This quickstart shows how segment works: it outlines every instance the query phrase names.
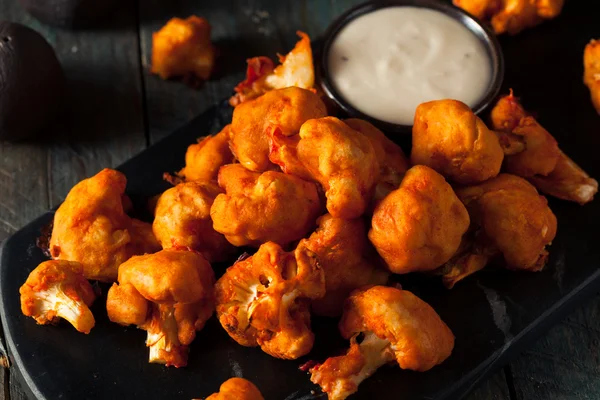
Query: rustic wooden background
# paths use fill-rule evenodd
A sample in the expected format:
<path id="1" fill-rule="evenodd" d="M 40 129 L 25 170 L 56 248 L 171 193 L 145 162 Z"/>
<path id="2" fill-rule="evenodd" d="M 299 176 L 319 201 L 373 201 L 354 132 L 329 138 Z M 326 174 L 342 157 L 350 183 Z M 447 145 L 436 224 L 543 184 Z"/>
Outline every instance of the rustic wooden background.
<path id="1" fill-rule="evenodd" d="M 115 167 L 182 125 L 207 108 L 230 94 L 234 85 L 242 79 L 246 58 L 255 55 L 270 55 L 290 49 L 296 41 L 295 30 L 302 29 L 314 38 L 321 34 L 333 18 L 358 1 L 354 0 L 120 0 L 114 14 L 98 29 L 72 32 L 43 25 L 26 14 L 17 0 L 0 0 L 0 19 L 24 23 L 41 32 L 54 47 L 61 61 L 68 80 L 68 93 L 64 115 L 37 140 L 20 144 L 0 143 L 0 242 L 31 220 L 61 202 L 68 191 L 75 183 L 105 167 Z M 600 399 L 600 296 L 596 296 L 551 330 L 519 358 L 474 390 L 467 400 Z M 222 52 L 219 71 L 213 80 L 195 90 L 177 82 L 163 81 L 148 74 L 152 33 L 173 16 L 184 17 L 195 14 L 208 18 L 213 27 L 213 39 Z M 0 400 L 20 400 L 25 398 L 17 381 L 13 379 L 9 368 L 0 372 Z"/>

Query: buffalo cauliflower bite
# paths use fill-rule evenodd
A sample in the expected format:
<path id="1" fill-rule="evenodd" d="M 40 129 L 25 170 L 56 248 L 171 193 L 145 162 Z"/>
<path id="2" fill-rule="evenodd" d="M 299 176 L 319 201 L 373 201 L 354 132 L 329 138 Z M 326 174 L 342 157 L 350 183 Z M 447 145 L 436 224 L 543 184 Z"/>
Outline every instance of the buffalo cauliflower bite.
<path id="1" fill-rule="evenodd" d="M 221 385 L 218 393 L 214 393 L 204 400 L 264 400 L 263 396 L 256 386 L 251 382 L 242 378 L 235 377 L 227 380 Z"/>
<path id="2" fill-rule="evenodd" d="M 213 222 L 210 215 L 210 210 L 216 196 L 223 191 L 214 183 L 192 181 L 178 184 L 178 185 L 165 191 L 158 200 L 153 225 L 154 234 L 164 248 L 179 247 L 188 248 L 202 253 L 209 262 L 225 261 L 232 255 L 234 248 L 221 233 L 216 232 L 213 228 Z"/>
<path id="3" fill-rule="evenodd" d="M 55 259 L 77 261 L 83 265 L 83 273 L 87 279 L 106 281 L 116 281 L 118 266 L 133 255 L 154 252 L 161 248 L 154 236 L 150 224 L 130 218 L 124 212 L 123 204 L 126 179 L 122 173 L 109 169 L 104 169 L 94 176 L 80 182 L 73 187 L 62 204 L 55 213 L 52 233 L 49 247 L 51 256 Z"/>
<path id="4" fill-rule="evenodd" d="M 261 173 L 249 171 L 239 164 L 232 164 L 222 167 L 219 174 L 219 183 L 226 193 L 218 195 L 215 199 L 210 212 L 215 231 L 222 233 L 230 243 L 236 246 L 248 245 L 257 247 L 268 241 L 274 241 L 282 246 L 305 236 L 313 226 L 322 209 L 321 201 L 318 194 L 316 185 L 296 177 L 273 171 Z"/>
<path id="5" fill-rule="evenodd" d="M 368 284 L 385 284 L 390 273 L 377 267 L 379 261 L 367 237 L 365 222 L 361 219 L 347 220 L 335 218 L 329 214 L 320 217 L 317 221 L 318 226 L 308 239 L 302 240 L 305 246 L 315 253 L 324 272 L 326 285 L 326 293 L 323 298 L 312 300 L 312 310 L 313 314 L 335 317 L 341 315 L 343 302 L 351 291 Z"/>
<path id="6" fill-rule="evenodd" d="M 466 104 L 455 100 L 437 100 L 420 104 L 416 109 L 412 133 L 413 145 L 412 143 L 411 162 L 415 165 L 425 165 L 432 168 L 451 181 L 462 184 L 469 184 L 481 182 L 495 176 L 499 173 L 503 160 L 504 154 L 497 138 L 473 112 Z"/>
<path id="7" fill-rule="evenodd" d="M 507 174 L 500 174 L 499 176 L 479 185 L 457 189 L 457 194 L 471 215 L 472 227 L 476 234 L 462 251 L 458 251 L 456 255 L 445 268 L 443 280 L 447 287 L 451 287 L 458 281 L 484 267 L 491 258 L 502 255 L 508 269 L 539 271 L 544 267 L 548 254 L 547 248 L 555 237 L 557 226 L 556 218 L 548 206 L 546 198 L 539 195 L 535 187 L 522 178 Z"/>
<path id="8" fill-rule="evenodd" d="M 498 35 L 506 32 L 511 35 L 516 34 L 523 30 L 537 25 L 547 19 L 553 19 L 559 15 L 564 4 L 564 0 L 454 0 L 453 4 L 472 14 L 479 19 L 490 22 L 494 30 Z"/>
<path id="9" fill-rule="evenodd" d="M 600 112 L 600 40 L 591 40 L 586 46 L 584 50 L 584 84 L 589 88 L 592 103 L 599 114 Z"/>
<path id="10" fill-rule="evenodd" d="M 368 235 L 375 248 L 386 262 L 390 271 L 400 274 L 419 271 L 429 271 L 437 268 L 449 260 L 459 247 L 463 235 L 469 227 L 469 214 L 445 179 L 429 167 L 418 165 L 408 170 L 399 188 L 392 192 L 379 203 L 374 212 L 372 219 L 372 226 Z"/>
<path id="11" fill-rule="evenodd" d="M 229 147 L 230 131 L 231 125 L 227 125 L 216 135 L 212 136 L 208 136 L 198 139 L 198 143 L 190 145 L 187 150 L 185 156 L 185 167 L 176 174 L 185 181 L 197 181 L 206 182 L 216 180 L 218 175 L 219 168 L 224 165 L 232 163 L 234 158 Z"/>
<path id="12" fill-rule="evenodd" d="M 590 202 L 598 190 L 598 182 L 592 178 L 565 154 L 561 151 L 554 137 L 539 124 L 533 117 L 528 114 L 511 91 L 509 95 L 501 97 L 491 112 L 491 121 L 505 152 L 505 168 L 507 172 L 526 178 L 541 191 L 558 198 L 583 204 Z"/>
<path id="13" fill-rule="evenodd" d="M 188 348 L 195 337 L 197 331 L 201 330 L 214 311 L 214 298 L 213 285 L 215 281 L 214 274 L 210 265 L 200 253 L 179 249 L 166 249 L 154 254 L 133 257 L 119 267 L 118 283 L 113 284 L 108 292 L 107 301 L 107 311 L 110 320 L 123 325 L 135 325 L 147 331 L 147 345 L 150 350 L 149 362 L 165 364 L 169 366 L 181 367 L 187 365 Z"/>
<path id="14" fill-rule="evenodd" d="M 43 262 L 31 272 L 26 281 L 19 290 L 20 294 L 21 308 L 24 315 L 34 318 L 39 325 L 57 323 L 60 318 L 67 320 L 77 331 L 88 334 L 95 324 L 95 319 L 89 308 L 97 296 L 92 287 L 83 274 L 83 268 L 81 263 L 61 260 L 51 260 Z"/>
<path id="15" fill-rule="evenodd" d="M 379 178 L 380 166 L 375 150 L 369 138 L 334 117 L 307 120 L 302 126 L 298 135 L 290 137 L 279 129 L 274 129 L 270 132 L 271 140 L 270 160 L 282 167 L 283 172 L 320 183 L 325 191 L 327 202 L 326 207 L 330 214 L 337 218 L 353 219 L 361 216 L 368 207 Z"/>
<path id="16" fill-rule="evenodd" d="M 398 188 L 406 171 L 409 167 L 408 161 L 404 153 L 400 147 L 385 136 L 386 135 L 370 123 L 360 119 L 347 119 L 343 122 L 353 129 L 367 136 L 373 146 L 380 165 L 380 175 L 379 180 L 376 186 L 373 201 L 376 204 L 392 191 Z"/>
<path id="17" fill-rule="evenodd" d="M 314 335 L 310 328 L 309 300 L 322 297 L 325 293 L 324 275 L 315 254 L 300 244 L 293 253 L 288 253 L 275 243 L 269 242 L 262 245 L 255 254 L 233 264 L 216 283 L 215 288 L 217 315 L 222 326 L 235 341 L 244 346 L 260 346 L 262 350 L 273 357 L 285 359 L 295 359 L 306 354 L 311 350 L 314 340 Z"/>
<path id="18" fill-rule="evenodd" d="M 346 355 L 328 358 L 325 362 L 310 369 L 312 382 L 318 384 L 331 400 L 343 400 L 357 391 L 360 383 L 369 377 L 380 367 L 386 364 L 395 362 L 403 369 L 424 372 L 441 363 L 449 357 L 454 347 L 454 337 L 451 331 L 431 306 L 408 291 L 382 286 L 375 286 L 368 289 L 358 290 L 352 293 L 345 303 L 343 316 L 339 324 L 340 331 L 343 337 L 351 341 L 350 348 Z"/>
<path id="19" fill-rule="evenodd" d="M 232 120 L 230 146 L 234 155 L 245 168 L 253 171 L 262 172 L 276 167 L 269 160 L 269 138 L 268 133 L 274 128 L 279 128 L 284 136 L 290 136 L 298 133 L 303 123 L 309 119 L 325 117 L 327 113 L 326 107 L 317 94 L 310 91 L 296 87 L 290 87 L 282 89 L 273 90 L 261 97 L 244 103 L 234 109 Z"/>
<path id="20" fill-rule="evenodd" d="M 203 80 L 208 79 L 213 69 L 215 58 L 215 51 L 210 39 L 211 26 L 206 19 L 195 16 L 191 16 L 186 19 L 174 18 L 169 20 L 167 24 L 152 36 L 152 62 L 151 72 L 158 75 L 163 79 L 192 75 Z"/>
<path id="21" fill-rule="evenodd" d="M 281 64 L 275 68 L 273 62 L 270 58 L 262 56 L 252 58 L 247 60 L 248 67 L 247 68 L 246 79 L 235 87 L 236 94 L 230 98 L 230 104 L 234 107 L 246 101 L 260 96 L 269 91 L 293 86 L 305 89 L 311 89 L 314 85 L 314 72 L 312 51 L 309 37 L 306 33 L 298 31 L 297 34 L 300 38 L 296 45 L 286 56 L 279 55 L 279 60 Z"/>

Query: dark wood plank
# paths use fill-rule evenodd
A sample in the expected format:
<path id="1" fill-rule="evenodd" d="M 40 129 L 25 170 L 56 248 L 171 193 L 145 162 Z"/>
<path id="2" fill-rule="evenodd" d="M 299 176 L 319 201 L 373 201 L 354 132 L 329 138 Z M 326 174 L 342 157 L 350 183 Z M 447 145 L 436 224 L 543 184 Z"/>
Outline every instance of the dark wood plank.
<path id="1" fill-rule="evenodd" d="M 144 125 L 141 71 L 137 25 L 137 8 L 134 0 L 121 1 L 113 16 L 106 21 L 101 31 L 96 30 L 72 32 L 68 31 L 57 31 L 54 37 L 55 48 L 64 68 L 68 83 L 67 103 L 69 108 L 62 124 L 58 126 L 56 139 L 49 143 L 49 197 L 50 207 L 59 204 L 71 187 L 83 178 L 94 174 L 103 168 L 117 166 L 146 148 L 146 134 Z"/>
<path id="2" fill-rule="evenodd" d="M 596 399 L 600 397 L 600 295 L 597 295 L 593 300 L 582 306 L 551 330 L 530 349 L 524 352 L 522 356 L 512 363 L 512 371 L 516 395 L 518 400 Z"/>

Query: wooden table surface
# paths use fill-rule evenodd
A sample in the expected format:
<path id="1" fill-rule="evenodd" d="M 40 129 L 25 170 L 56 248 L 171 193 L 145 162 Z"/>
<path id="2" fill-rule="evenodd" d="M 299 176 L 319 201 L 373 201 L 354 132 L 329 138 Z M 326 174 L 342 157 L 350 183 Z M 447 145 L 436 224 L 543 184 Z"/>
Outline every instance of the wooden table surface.
<path id="1" fill-rule="evenodd" d="M 25 143 L 0 143 L 0 242 L 45 211 L 59 204 L 74 184 L 106 167 L 115 167 L 179 127 L 207 108 L 230 94 L 235 84 L 243 78 L 246 57 L 273 54 L 291 49 L 296 40 L 295 31 L 299 28 L 315 38 L 322 33 L 331 20 L 358 0 L 202 0 L 120 0 L 114 14 L 98 29 L 73 32 L 43 25 L 25 13 L 17 0 L 0 0 L 0 19 L 23 23 L 41 32 L 55 48 L 68 80 L 68 93 L 64 115 L 37 140 Z M 474 389 L 467 400 L 600 399 L 600 296 L 596 296 L 552 329 L 533 346 L 508 366 Z M 213 28 L 213 40 L 221 51 L 220 69 L 215 77 L 196 91 L 176 81 L 163 81 L 148 73 L 152 33 L 173 16 L 186 17 L 195 14 L 208 18 Z M 0 400 L 19 400 L 25 398 L 9 367 L 0 372 Z"/>

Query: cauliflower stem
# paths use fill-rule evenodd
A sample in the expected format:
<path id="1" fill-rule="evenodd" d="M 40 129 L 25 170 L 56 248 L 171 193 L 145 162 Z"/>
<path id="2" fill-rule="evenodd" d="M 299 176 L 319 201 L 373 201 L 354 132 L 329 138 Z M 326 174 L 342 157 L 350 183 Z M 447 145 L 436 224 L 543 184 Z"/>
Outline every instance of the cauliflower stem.
<path id="1" fill-rule="evenodd" d="M 149 348 L 149 362 L 163 364 L 167 366 L 184 367 L 187 363 L 188 346 L 181 345 L 178 335 L 178 325 L 174 313 L 175 309 L 173 305 L 160 304 L 152 306 L 152 316 L 146 327 L 143 328 L 147 330 L 147 341 L 146 343 Z"/>
<path id="2" fill-rule="evenodd" d="M 81 301 L 79 295 L 73 291 L 70 287 L 63 285 L 49 286 L 46 290 L 35 293 L 34 302 L 34 307 L 37 311 L 36 321 L 41 324 L 57 321 L 59 317 L 65 319 L 70 323 L 80 332 L 88 334 L 95 324 L 95 320 L 92 313 L 85 303 Z"/>
<path id="3" fill-rule="evenodd" d="M 380 338 L 372 332 L 365 332 L 364 338 L 359 345 L 356 334 L 351 340 L 351 345 L 346 355 L 328 358 L 324 363 L 311 368 L 311 381 L 321 386 L 322 390 L 328 394 L 330 400 L 343 400 L 357 391 L 360 383 L 369 377 L 380 367 L 395 360 L 394 352 L 389 341 Z"/>

